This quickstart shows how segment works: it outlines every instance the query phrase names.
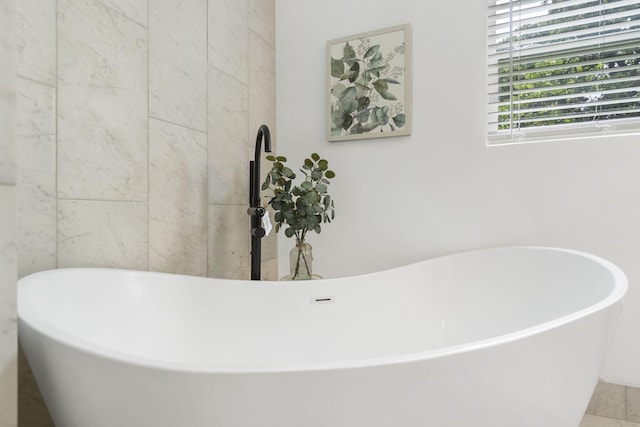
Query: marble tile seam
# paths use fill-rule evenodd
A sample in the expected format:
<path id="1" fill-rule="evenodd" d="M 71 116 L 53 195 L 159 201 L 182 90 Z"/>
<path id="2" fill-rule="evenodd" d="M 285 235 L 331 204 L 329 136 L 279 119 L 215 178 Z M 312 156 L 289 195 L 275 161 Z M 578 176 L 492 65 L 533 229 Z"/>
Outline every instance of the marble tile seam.
<path id="1" fill-rule="evenodd" d="M 205 131 L 188 126 L 183 125 L 185 124 L 176 123 L 176 122 L 161 118 L 151 115 L 149 115 L 149 119 L 152 119 L 160 121 L 176 126 L 186 129 L 190 130 L 203 134 L 208 134 L 208 131 Z"/>

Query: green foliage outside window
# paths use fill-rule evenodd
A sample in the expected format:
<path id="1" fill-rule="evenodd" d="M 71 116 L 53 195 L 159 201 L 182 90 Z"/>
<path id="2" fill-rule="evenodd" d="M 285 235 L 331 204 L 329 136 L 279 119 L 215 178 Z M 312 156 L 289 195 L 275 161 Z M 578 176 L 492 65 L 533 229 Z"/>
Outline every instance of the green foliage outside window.
<path id="1" fill-rule="evenodd" d="M 507 130 L 513 127 L 523 128 L 640 117 L 640 39 L 633 43 L 628 41 L 618 47 L 607 47 L 596 53 L 591 47 L 581 52 L 558 52 L 551 50 L 541 55 L 502 60 L 498 73 L 499 87 L 498 130 Z M 577 30 L 587 37 L 591 28 L 596 35 L 601 30 L 598 24 L 587 24 L 571 25 L 572 21 L 597 16 L 599 12 L 554 19 L 554 14 L 585 7 L 584 5 L 552 9 L 547 17 L 534 23 L 519 27 L 513 38 L 504 40 L 505 46 L 510 42 L 526 47 L 528 43 L 537 47 L 543 44 L 546 36 L 552 36 L 554 43 L 563 40 L 563 34 L 567 33 L 567 39 L 574 37 Z M 640 16 L 640 4 L 609 8 L 608 14 L 637 9 Z M 566 25 L 550 30 L 542 29 L 560 23 Z M 601 1 L 591 1 L 586 6 L 600 5 Z M 611 18 L 606 24 L 616 23 L 615 19 L 629 19 L 625 18 Z M 554 4 L 564 0 L 553 0 Z M 521 49 L 524 55 L 527 49 Z M 534 31 L 539 27 L 541 32 Z"/>

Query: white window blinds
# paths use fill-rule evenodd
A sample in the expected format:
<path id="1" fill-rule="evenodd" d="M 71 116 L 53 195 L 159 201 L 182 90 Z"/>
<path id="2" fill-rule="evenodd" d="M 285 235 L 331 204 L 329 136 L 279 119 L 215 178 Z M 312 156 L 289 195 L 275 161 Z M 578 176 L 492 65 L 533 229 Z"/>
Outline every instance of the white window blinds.
<path id="1" fill-rule="evenodd" d="M 571 137 L 640 131 L 640 2 L 628 0 L 488 0 L 488 61 L 489 69 L 488 144 L 521 140 Z"/>

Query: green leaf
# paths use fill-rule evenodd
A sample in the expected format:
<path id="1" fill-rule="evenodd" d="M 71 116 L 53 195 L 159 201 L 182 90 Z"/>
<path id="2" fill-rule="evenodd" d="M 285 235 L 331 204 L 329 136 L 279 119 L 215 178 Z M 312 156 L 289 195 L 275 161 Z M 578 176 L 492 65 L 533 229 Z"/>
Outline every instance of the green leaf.
<path id="1" fill-rule="evenodd" d="M 400 84 L 400 82 L 394 79 L 388 78 L 384 79 L 389 83 L 394 84 Z"/>
<path id="2" fill-rule="evenodd" d="M 346 115 L 341 109 L 337 109 L 332 112 L 332 117 L 331 115 L 333 125 L 336 126 L 341 127 L 342 124 Z"/>
<path id="3" fill-rule="evenodd" d="M 319 169 L 314 169 L 311 173 L 311 178 L 315 181 L 317 181 L 321 179 L 322 175 L 322 171 Z"/>
<path id="4" fill-rule="evenodd" d="M 267 160 L 272 161 L 272 162 L 276 160 L 276 159 L 277 158 L 272 155 L 267 155 L 266 158 Z"/>
<path id="5" fill-rule="evenodd" d="M 270 183 L 267 181 L 266 181 L 262 184 L 261 189 L 263 191 L 264 191 L 268 189 L 269 189 Z"/>
<path id="6" fill-rule="evenodd" d="M 358 98 L 358 111 L 364 110 L 364 109 L 368 108 L 368 107 L 370 103 L 370 98 L 368 97 L 362 97 Z"/>
<path id="7" fill-rule="evenodd" d="M 286 237 L 291 237 L 295 234 L 295 230 L 291 227 L 285 229 L 285 233 Z"/>
<path id="8" fill-rule="evenodd" d="M 313 190 L 313 185 L 311 182 L 307 181 L 306 181 L 302 183 L 300 187 L 304 190 L 308 192 Z"/>
<path id="9" fill-rule="evenodd" d="M 318 162 L 318 166 L 322 171 L 326 171 L 328 168 L 328 161 L 323 159 L 322 159 Z"/>
<path id="10" fill-rule="evenodd" d="M 312 158 L 315 162 L 316 161 L 320 160 L 321 157 L 316 153 L 312 153 L 311 156 L 311 160 Z"/>
<path id="11" fill-rule="evenodd" d="M 326 193 L 328 189 L 326 185 L 321 183 L 319 183 L 316 187 L 316 191 L 321 194 L 322 194 Z"/>
<path id="12" fill-rule="evenodd" d="M 364 72 L 361 73 L 359 78 L 357 79 L 356 84 L 360 86 L 362 90 L 371 90 L 368 85 L 372 78 L 370 74 L 366 68 L 365 68 Z"/>
<path id="13" fill-rule="evenodd" d="M 296 176 L 294 172 L 289 168 L 285 166 L 282 172 L 283 176 L 289 179 L 294 179 Z"/>
<path id="14" fill-rule="evenodd" d="M 345 90 L 346 91 L 341 92 L 338 98 L 341 102 L 345 99 L 349 98 L 356 99 L 356 88 L 354 87 L 350 87 Z"/>
<path id="15" fill-rule="evenodd" d="M 369 122 L 371 123 L 364 124 L 362 127 L 362 131 L 363 133 L 372 131 L 372 130 L 376 129 L 379 125 L 379 123 L 375 122 Z"/>
<path id="16" fill-rule="evenodd" d="M 381 79 L 374 82 L 373 81 L 373 85 L 377 92 L 381 94 L 388 91 L 388 84 L 385 80 Z"/>
<path id="17" fill-rule="evenodd" d="M 379 72 L 384 70 L 388 67 L 385 65 L 381 65 L 383 66 L 380 66 L 372 68 L 369 69 L 370 72 L 375 72 L 379 74 Z M 379 77 L 379 75 L 375 75 L 378 77 Z"/>
<path id="18" fill-rule="evenodd" d="M 372 56 L 376 53 L 377 53 L 380 47 L 380 45 L 373 45 L 375 46 L 371 46 L 367 51 L 364 56 L 364 58 L 368 58 Z"/>
<path id="19" fill-rule="evenodd" d="M 382 108 L 377 108 L 377 106 L 374 110 L 376 119 L 378 124 L 381 125 L 385 125 L 387 124 L 389 119 L 387 114 L 388 108 L 388 106 L 386 109 Z"/>
<path id="20" fill-rule="evenodd" d="M 340 80 L 344 80 L 348 79 L 351 81 L 352 77 L 353 78 L 355 79 L 356 73 L 355 71 L 350 71 L 343 73 L 339 78 Z"/>
<path id="21" fill-rule="evenodd" d="M 326 195 L 323 200 L 323 205 L 327 208 L 329 207 L 331 202 L 331 198 L 330 195 Z"/>
<path id="22" fill-rule="evenodd" d="M 321 233 L 321 228 L 320 224 L 316 224 L 314 227 L 314 231 L 319 234 Z"/>
<path id="23" fill-rule="evenodd" d="M 286 222 L 291 223 L 295 222 L 296 215 L 295 212 L 292 207 L 290 210 L 285 211 L 285 218 Z"/>
<path id="24" fill-rule="evenodd" d="M 344 64 L 342 60 L 338 60 L 333 58 L 331 58 L 331 73 L 332 77 L 339 78 L 344 72 Z"/>
<path id="25" fill-rule="evenodd" d="M 351 115 L 347 115 L 342 125 L 342 129 L 347 130 L 350 128 L 353 122 L 353 118 Z"/>
<path id="26" fill-rule="evenodd" d="M 359 134 L 363 133 L 362 125 L 361 123 L 357 123 L 351 127 L 349 133 L 352 134 Z"/>
<path id="27" fill-rule="evenodd" d="M 282 177 L 280 173 L 276 170 L 274 169 L 273 168 L 269 174 L 271 178 L 272 182 L 276 182 Z"/>
<path id="28" fill-rule="evenodd" d="M 311 169 L 313 166 L 313 161 L 311 159 L 307 158 L 304 161 L 304 165 L 302 166 L 306 168 L 304 169 Z"/>
<path id="29" fill-rule="evenodd" d="M 380 71 L 384 70 L 387 66 L 383 64 L 382 53 L 378 50 L 373 57 L 370 62 L 370 65 L 369 72 L 377 77 L 379 77 Z"/>
<path id="30" fill-rule="evenodd" d="M 382 92 L 380 93 L 381 97 L 387 100 L 397 100 L 397 99 L 394 95 L 387 91 L 388 92 Z"/>
<path id="31" fill-rule="evenodd" d="M 342 101 L 341 106 L 342 110 L 348 115 L 357 110 L 358 106 L 358 102 L 353 98 L 346 98 Z"/>
<path id="32" fill-rule="evenodd" d="M 317 192 L 313 191 L 311 191 L 304 196 L 304 201 L 308 203 L 310 205 L 314 205 L 314 204 L 319 202 L 320 196 Z"/>
<path id="33" fill-rule="evenodd" d="M 333 86 L 332 91 L 332 95 L 336 97 L 339 97 L 347 88 L 346 86 L 341 83 L 337 83 Z"/>
<path id="34" fill-rule="evenodd" d="M 370 114 L 370 110 L 366 109 L 363 110 L 356 114 L 356 117 L 360 123 L 364 123 L 368 121 L 369 119 Z"/>
<path id="35" fill-rule="evenodd" d="M 397 127 L 402 127 L 404 126 L 406 121 L 406 117 L 405 114 L 401 113 L 402 114 L 399 114 L 392 118 Z"/>
<path id="36" fill-rule="evenodd" d="M 348 42 L 346 42 L 344 47 L 343 50 L 343 58 L 344 60 L 356 58 L 356 54 L 354 50 Z"/>
<path id="37" fill-rule="evenodd" d="M 354 83 L 355 81 L 358 77 L 360 70 L 360 65 L 358 62 L 354 62 L 351 67 L 350 69 L 352 73 L 351 77 L 349 77 L 349 79 L 350 83 Z"/>
<path id="38" fill-rule="evenodd" d="M 276 159 L 277 161 L 282 162 L 286 162 L 287 160 L 288 159 L 284 156 L 277 156 Z"/>

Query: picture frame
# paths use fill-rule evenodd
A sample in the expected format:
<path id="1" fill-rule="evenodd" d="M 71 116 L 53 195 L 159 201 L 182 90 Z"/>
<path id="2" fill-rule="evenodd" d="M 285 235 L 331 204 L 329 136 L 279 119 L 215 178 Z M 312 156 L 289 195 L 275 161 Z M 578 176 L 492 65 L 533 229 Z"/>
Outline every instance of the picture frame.
<path id="1" fill-rule="evenodd" d="M 326 44 L 327 74 L 326 103 L 327 108 L 326 129 L 327 141 L 338 141 L 403 136 L 410 135 L 412 126 L 411 107 L 411 24 L 404 24 L 330 40 Z"/>

